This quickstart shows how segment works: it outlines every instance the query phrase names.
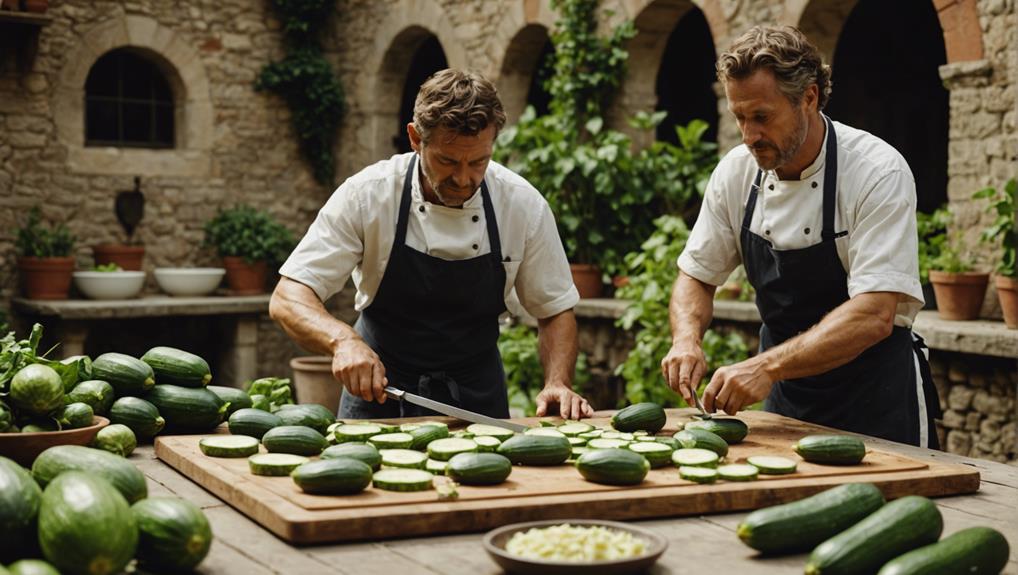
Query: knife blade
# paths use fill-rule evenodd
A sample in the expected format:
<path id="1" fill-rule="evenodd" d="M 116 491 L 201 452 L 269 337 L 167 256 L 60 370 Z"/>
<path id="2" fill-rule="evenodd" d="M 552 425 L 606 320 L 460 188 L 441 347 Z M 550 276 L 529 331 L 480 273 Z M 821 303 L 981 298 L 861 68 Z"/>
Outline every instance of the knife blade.
<path id="1" fill-rule="evenodd" d="M 701 413 L 700 418 L 705 420 L 707 419 L 711 419 L 712 415 L 706 412 L 703 406 L 702 402 L 697 393 L 695 389 L 691 390 L 694 401 L 695 406 Z"/>
<path id="2" fill-rule="evenodd" d="M 431 410 L 439 413 L 469 422 L 490 425 L 518 432 L 525 432 L 529 427 L 525 425 L 505 420 L 499 419 L 456 407 L 398 389 L 391 387 L 386 387 L 385 392 L 388 397 L 401 401 L 405 401 Z"/>

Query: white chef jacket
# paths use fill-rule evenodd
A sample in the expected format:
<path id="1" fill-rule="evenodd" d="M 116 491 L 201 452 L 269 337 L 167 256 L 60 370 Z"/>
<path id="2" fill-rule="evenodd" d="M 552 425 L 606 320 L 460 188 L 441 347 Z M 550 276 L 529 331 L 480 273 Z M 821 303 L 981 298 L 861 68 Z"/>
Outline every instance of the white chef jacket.
<path id="1" fill-rule="evenodd" d="M 905 159 L 890 145 L 873 135 L 833 121 L 837 141 L 837 206 L 835 216 L 835 232 L 848 232 L 835 240 L 838 255 L 847 274 L 849 298 L 867 292 L 895 292 L 902 294 L 896 310 L 895 325 L 909 327 L 923 303 L 918 267 L 915 181 Z M 707 284 L 720 285 L 743 260 L 740 232 L 750 189 L 759 166 L 746 145 L 740 145 L 729 152 L 716 167 L 707 186 L 702 207 L 684 250 L 676 262 L 683 272 Z M 769 241 L 778 250 L 801 249 L 821 242 L 824 168 L 827 137 L 815 161 L 795 180 L 780 180 L 773 171 L 764 172 L 750 230 Z"/>
<path id="2" fill-rule="evenodd" d="M 280 269 L 280 274 L 308 286 L 324 301 L 342 289 L 351 275 L 357 289 L 354 306 L 359 312 L 370 305 L 382 281 L 394 241 L 404 178 L 414 152 L 394 156 L 372 165 L 347 179 L 331 196 L 296 248 Z M 490 161 L 485 176 L 500 237 L 506 280 L 504 295 L 508 311 L 518 314 L 521 306 L 534 317 L 546 318 L 574 307 L 579 299 L 551 210 L 542 195 L 523 178 L 498 163 Z M 414 168 L 406 246 L 445 260 L 463 260 L 491 253 L 482 198 L 479 189 L 459 210 L 427 202 L 422 193 L 419 168 Z"/>

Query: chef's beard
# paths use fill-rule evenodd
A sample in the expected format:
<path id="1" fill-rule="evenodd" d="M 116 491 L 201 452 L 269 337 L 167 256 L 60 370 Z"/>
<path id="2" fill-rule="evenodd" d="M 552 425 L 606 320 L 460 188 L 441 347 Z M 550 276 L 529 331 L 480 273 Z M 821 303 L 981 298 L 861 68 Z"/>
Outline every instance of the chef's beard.
<path id="1" fill-rule="evenodd" d="M 469 190 L 465 190 L 457 186 L 451 177 L 443 181 L 439 181 L 434 177 L 426 163 L 421 161 L 421 173 L 428 184 L 443 206 L 457 208 L 462 207 L 465 202 L 472 197 L 480 185 L 471 181 Z"/>
<path id="2" fill-rule="evenodd" d="M 759 141 L 750 148 L 760 168 L 765 171 L 774 170 L 791 162 L 798 153 L 805 142 L 808 132 L 808 125 L 806 111 L 794 115 L 796 121 L 794 131 L 778 145 L 772 142 L 763 140 Z M 764 151 L 777 152 L 773 157 L 761 157 L 758 153 Z"/>

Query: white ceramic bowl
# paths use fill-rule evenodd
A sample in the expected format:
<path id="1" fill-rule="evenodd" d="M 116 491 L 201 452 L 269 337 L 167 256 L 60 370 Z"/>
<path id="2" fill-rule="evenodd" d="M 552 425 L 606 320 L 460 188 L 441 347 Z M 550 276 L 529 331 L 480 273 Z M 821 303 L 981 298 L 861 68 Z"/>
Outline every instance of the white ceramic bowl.
<path id="1" fill-rule="evenodd" d="M 75 271 L 73 276 L 76 287 L 86 298 L 100 300 L 127 299 L 136 297 L 144 286 L 145 272 L 141 271 L 113 271 L 109 272 L 89 271 Z"/>
<path id="2" fill-rule="evenodd" d="M 210 294 L 216 290 L 225 274 L 225 269 L 221 268 L 155 268 L 154 273 L 157 283 L 161 289 L 171 296 L 201 296 Z"/>

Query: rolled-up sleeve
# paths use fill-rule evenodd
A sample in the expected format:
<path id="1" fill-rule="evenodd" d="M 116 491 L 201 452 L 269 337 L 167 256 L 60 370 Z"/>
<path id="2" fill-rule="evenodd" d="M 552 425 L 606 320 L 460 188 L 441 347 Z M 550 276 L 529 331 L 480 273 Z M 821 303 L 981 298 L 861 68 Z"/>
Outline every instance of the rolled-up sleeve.
<path id="1" fill-rule="evenodd" d="M 515 287 L 520 302 L 527 312 L 539 319 L 550 317 L 574 307 L 579 302 L 579 295 L 573 283 L 568 261 L 555 222 L 554 217 L 547 203 L 542 201 L 538 212 L 532 220 L 528 230 L 525 251 L 516 276 Z"/>
<path id="2" fill-rule="evenodd" d="M 910 173 L 905 170 L 895 169 L 881 176 L 866 194 L 861 195 L 856 208 L 855 223 L 848 238 L 849 244 L 848 254 L 849 266 L 848 292 L 850 297 L 869 292 L 894 292 L 903 294 L 919 302 L 923 302 L 922 291 L 918 274 L 917 237 L 915 215 L 915 183 Z"/>
<path id="3" fill-rule="evenodd" d="M 719 183 L 721 179 L 719 173 L 724 169 L 722 163 L 712 175 L 707 187 L 699 214 L 684 248 L 677 261 L 678 267 L 686 274 L 702 282 L 716 286 L 723 284 L 731 273 L 740 264 L 740 255 L 738 249 L 738 238 L 730 221 L 726 190 Z"/>
<path id="4" fill-rule="evenodd" d="M 362 209 L 357 191 L 348 181 L 339 187 L 320 211 L 305 235 L 280 269 L 279 274 L 309 286 L 323 302 L 343 288 L 354 270 L 361 262 L 364 250 Z"/>

